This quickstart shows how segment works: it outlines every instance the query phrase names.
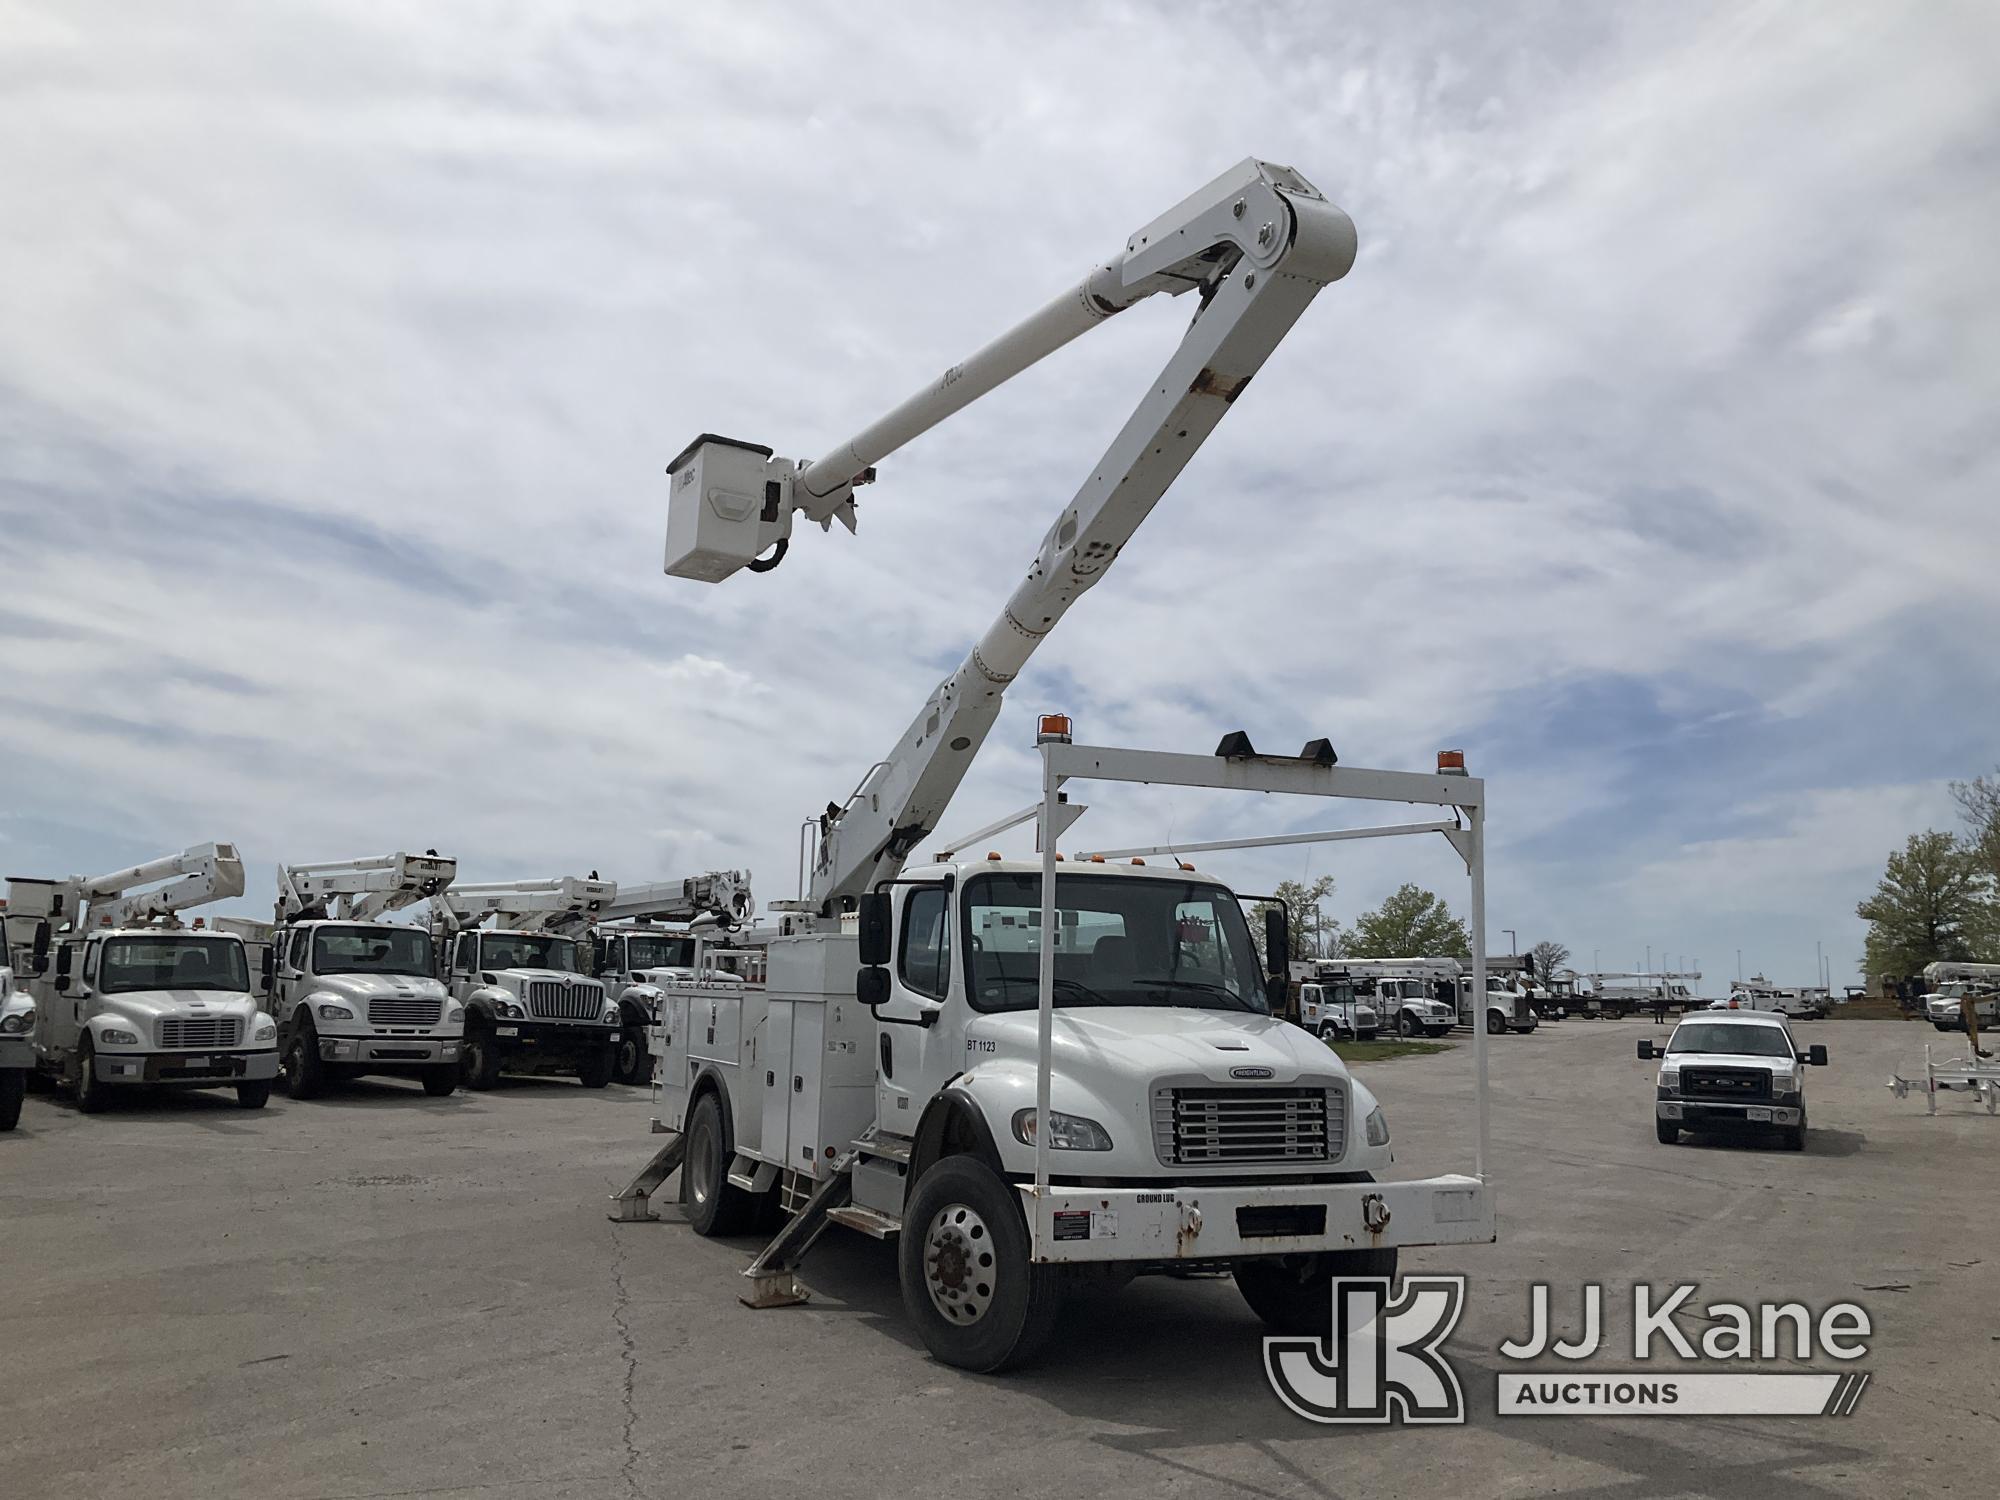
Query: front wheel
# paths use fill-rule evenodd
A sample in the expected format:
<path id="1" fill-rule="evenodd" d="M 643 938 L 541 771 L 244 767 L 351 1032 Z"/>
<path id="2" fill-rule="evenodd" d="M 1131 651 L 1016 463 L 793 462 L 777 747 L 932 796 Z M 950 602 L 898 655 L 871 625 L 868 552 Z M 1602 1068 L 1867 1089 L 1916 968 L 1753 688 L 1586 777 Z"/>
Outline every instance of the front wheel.
<path id="1" fill-rule="evenodd" d="M 308 1100 L 319 1096 L 324 1090 L 327 1078 L 315 1031 L 310 1022 L 302 1017 L 294 1026 L 283 1055 L 283 1071 L 287 1097 L 296 1100 Z"/>
<path id="2" fill-rule="evenodd" d="M 1451 1028 L 1447 1026 L 1428 1028 L 1427 1035 L 1434 1039 L 1441 1039 L 1448 1036 Z"/>
<path id="3" fill-rule="evenodd" d="M 93 1045 L 87 1033 L 80 1040 L 77 1055 L 78 1072 L 75 1087 L 75 1102 L 79 1112 L 86 1114 L 100 1113 L 109 1103 L 106 1091 L 96 1076 Z"/>
<path id="4" fill-rule="evenodd" d="M 1802 1110 L 1799 1122 L 1796 1126 L 1787 1127 L 1783 1134 L 1783 1148 L 1788 1151 L 1798 1152 L 1804 1150 L 1807 1127 L 1806 1117 Z"/>
<path id="5" fill-rule="evenodd" d="M 653 1062 L 642 1031 L 633 1025 L 628 1015 L 621 1027 L 621 1039 L 614 1054 L 613 1080 L 623 1085 L 647 1085 L 653 1080 Z"/>
<path id="6" fill-rule="evenodd" d="M 240 1109 L 257 1110 L 264 1108 L 272 1090 L 272 1079 L 260 1079 L 241 1082 L 235 1086 L 236 1103 Z"/>
<path id="7" fill-rule="evenodd" d="M 899 1243 L 899 1277 L 905 1309 L 930 1353 L 942 1363 L 980 1373 L 992 1373 L 1027 1362 L 1046 1344 L 1060 1306 L 1060 1274 L 1055 1267 L 1030 1264 L 1027 1228 L 1015 1191 L 987 1166 L 971 1156 L 947 1156 L 922 1174 L 910 1198 Z"/>
<path id="8" fill-rule="evenodd" d="M 1656 1119 L 1656 1136 L 1659 1143 L 1671 1145 L 1677 1144 L 1681 1133 L 1679 1125 L 1671 1121 Z"/>
<path id="9" fill-rule="evenodd" d="M 1396 1028 L 1399 1034 L 1406 1039 L 1413 1038 L 1419 1029 L 1413 1017 L 1407 1012 L 1401 1012 L 1398 1017 Z"/>
<path id="10" fill-rule="evenodd" d="M 1504 1034 L 1507 1028 L 1505 1018 L 1497 1012 L 1489 1012 L 1487 1015 L 1486 1028 L 1490 1035 L 1499 1035 Z"/>
<path id="11" fill-rule="evenodd" d="M 583 1058 L 578 1067 L 578 1078 L 585 1089 L 603 1089 L 613 1080 L 616 1055 L 612 1050 L 601 1048 L 592 1051 Z"/>
<path id="12" fill-rule="evenodd" d="M 28 1069 L 10 1069 L 0 1070 L 0 1133 L 14 1129 L 18 1122 L 26 1092 Z"/>
<path id="13" fill-rule="evenodd" d="M 1339 1040 L 1339 1029 L 1333 1021 L 1323 1021 L 1318 1033 L 1321 1040 L 1329 1044 Z"/>
<path id="14" fill-rule="evenodd" d="M 478 1091 L 490 1090 L 496 1087 L 500 1078 L 499 1055 L 495 1040 L 489 1031 L 482 1028 L 478 1030 L 467 1029 L 461 1043 L 461 1079 L 467 1088 Z"/>
<path id="15" fill-rule="evenodd" d="M 1237 1263 L 1233 1273 L 1240 1293 L 1254 1313 L 1268 1326 L 1282 1335 L 1329 1337 L 1332 1327 L 1332 1283 L 1336 1278 L 1373 1277 L 1395 1279 L 1399 1257 L 1395 1246 L 1375 1249 L 1327 1252 Z"/>
<path id="16" fill-rule="evenodd" d="M 435 1098 L 447 1097 L 455 1092 L 459 1082 L 458 1069 L 455 1065 L 424 1068 L 421 1077 L 422 1085 L 427 1096 Z"/>

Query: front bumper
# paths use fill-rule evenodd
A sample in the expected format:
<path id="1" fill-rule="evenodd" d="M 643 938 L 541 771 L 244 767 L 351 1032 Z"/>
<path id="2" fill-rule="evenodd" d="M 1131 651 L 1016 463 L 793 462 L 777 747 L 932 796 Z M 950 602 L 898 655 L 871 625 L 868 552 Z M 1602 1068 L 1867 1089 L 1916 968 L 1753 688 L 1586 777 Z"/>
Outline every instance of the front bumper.
<path id="1" fill-rule="evenodd" d="M 1656 1116 L 1659 1120 L 1679 1123 L 1689 1128 L 1704 1126 L 1731 1126 L 1782 1127 L 1799 1125 L 1803 1116 L 1803 1109 L 1794 1096 L 1786 1096 L 1795 1102 L 1767 1101 L 1757 1104 L 1674 1099 L 1663 1099 L 1656 1102 Z"/>
<path id="2" fill-rule="evenodd" d="M 0 1035 L 0 1069 L 25 1069 L 34 1067 L 35 1059 L 31 1037 L 25 1034 Z"/>
<path id="3" fill-rule="evenodd" d="M 503 1058 L 514 1059 L 539 1056 L 551 1061 L 582 1056 L 594 1051 L 614 1049 L 624 1033 L 622 1028 L 594 1023 L 547 1022 L 523 1019 L 497 1021 L 492 1028 L 492 1037 Z"/>
<path id="4" fill-rule="evenodd" d="M 1188 1185 L 1165 1182 L 1146 1188 L 1051 1187 L 1038 1204 L 1031 1184 L 1018 1185 L 1032 1234 L 1032 1259 L 1044 1263 L 1204 1261 L 1399 1246 L 1490 1243 L 1496 1240 L 1492 1189 L 1475 1177 L 1453 1174 L 1408 1182 L 1364 1183 Z"/>
<path id="5" fill-rule="evenodd" d="M 416 1066 L 457 1065 L 460 1055 L 460 1037 L 371 1036 L 355 1037 L 320 1035 L 319 1040 L 320 1053 L 323 1061 L 351 1065 Z"/>
<path id="6" fill-rule="evenodd" d="M 180 1084 L 199 1086 L 276 1079 L 279 1069 L 279 1057 L 275 1047 L 258 1050 L 201 1054 L 165 1053 L 93 1053 L 97 1081 L 109 1084 Z"/>

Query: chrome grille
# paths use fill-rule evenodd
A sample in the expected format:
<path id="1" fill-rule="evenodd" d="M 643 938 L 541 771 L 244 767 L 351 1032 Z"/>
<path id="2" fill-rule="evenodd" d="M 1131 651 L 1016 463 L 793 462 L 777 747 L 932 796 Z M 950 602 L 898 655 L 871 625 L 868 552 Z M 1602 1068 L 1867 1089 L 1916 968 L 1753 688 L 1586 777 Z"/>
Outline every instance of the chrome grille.
<path id="1" fill-rule="evenodd" d="M 372 997 L 368 1003 L 368 1021 L 371 1026 L 412 1027 L 429 1027 L 438 1024 L 442 1011 L 441 1002 L 435 998 L 408 996 Z"/>
<path id="2" fill-rule="evenodd" d="M 598 1020 L 604 1007 L 602 987 L 593 981 L 571 981 L 540 980 L 526 982 L 523 996 L 532 1017 L 547 1020 Z"/>
<path id="3" fill-rule="evenodd" d="M 161 1019 L 158 1024 L 159 1044 L 162 1048 L 215 1049 L 236 1047 L 240 1041 L 242 1021 L 236 1017 L 170 1017 Z"/>
<path id="4" fill-rule="evenodd" d="M 1153 1125 L 1157 1155 L 1168 1165 L 1215 1165 L 1336 1161 L 1344 1152 L 1347 1106 L 1345 1093 L 1336 1087 L 1223 1088 L 1219 1087 L 1162 1088 L 1153 1093 Z"/>

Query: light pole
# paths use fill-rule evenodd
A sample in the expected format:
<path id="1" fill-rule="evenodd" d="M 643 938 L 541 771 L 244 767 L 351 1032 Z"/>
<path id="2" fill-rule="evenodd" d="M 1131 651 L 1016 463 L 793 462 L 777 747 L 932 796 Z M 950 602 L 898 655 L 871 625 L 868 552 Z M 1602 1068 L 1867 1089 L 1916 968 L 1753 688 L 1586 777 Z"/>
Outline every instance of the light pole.
<path id="1" fill-rule="evenodd" d="M 1515 956 L 1518 952 L 1518 943 L 1516 931 L 1512 929 L 1502 929 L 1510 941 L 1509 956 Z"/>
<path id="2" fill-rule="evenodd" d="M 1743 979 L 1742 966 L 1742 954 L 1740 948 L 1737 948 L 1736 953 L 1737 978 L 1739 982 Z"/>

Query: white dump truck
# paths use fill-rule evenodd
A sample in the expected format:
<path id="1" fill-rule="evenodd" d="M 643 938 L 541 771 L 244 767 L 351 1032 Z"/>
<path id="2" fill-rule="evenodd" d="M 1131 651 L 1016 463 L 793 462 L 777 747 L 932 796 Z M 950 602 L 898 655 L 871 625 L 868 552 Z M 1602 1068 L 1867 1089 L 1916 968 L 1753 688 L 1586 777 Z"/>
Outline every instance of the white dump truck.
<path id="1" fill-rule="evenodd" d="M 431 922 L 451 999 L 464 1009 L 460 1075 L 468 1089 L 495 1088 L 504 1072 L 574 1075 L 587 1088 L 604 1088 L 611 1081 L 621 1034 L 620 1018 L 601 981 L 588 975 L 585 942 L 589 927 L 616 898 L 616 884 L 593 876 L 453 886 L 430 897 Z"/>
<path id="2" fill-rule="evenodd" d="M 1059 1299 L 1147 1272 L 1229 1269 L 1252 1309 L 1276 1328 L 1327 1335 L 1336 1276 L 1393 1273 L 1399 1245 L 1490 1242 L 1493 1206 L 1480 1174 L 1383 1182 L 1391 1157 L 1384 1109 L 1329 1047 L 1270 1012 L 1289 947 L 1280 908 L 1266 937 L 1281 972 L 1264 975 L 1236 894 L 1183 863 L 1056 862 L 1064 781 L 1100 779 L 1407 802 L 1451 812 L 1441 831 L 1473 873 L 1475 925 L 1483 920 L 1482 785 L 1457 767 L 1434 774 L 1345 769 L 1321 740 L 1297 757 L 1259 756 L 1239 732 L 1208 757 L 1076 745 L 1059 715 L 1042 721 L 1041 860 L 982 855 L 913 863 L 999 715 L 1004 691 L 1075 600 L 1094 585 L 1318 292 L 1353 264 L 1353 224 L 1293 170 L 1246 160 L 1137 233 L 1079 284 L 818 462 L 797 464 L 761 445 L 704 434 L 669 465 L 668 573 L 711 582 L 781 563 L 795 517 L 854 526 L 853 492 L 880 459 L 1067 342 L 1148 297 L 1195 293 L 1196 313 L 1180 345 L 1072 501 L 1066 502 L 999 617 L 849 794 L 810 820 L 801 897 L 776 904 L 765 982 L 726 991 L 668 984 L 659 1031 L 662 1149 L 618 1199 L 614 1218 L 641 1218 L 648 1195 L 680 1167 L 689 1219 L 704 1235 L 737 1232 L 767 1207 L 792 1215 L 748 1271 L 752 1306 L 798 1300 L 798 1258 L 829 1223 L 898 1241 L 904 1308 L 937 1359 L 981 1371 L 1027 1360 L 1048 1338 Z"/>
<path id="3" fill-rule="evenodd" d="M 430 1097 L 447 1097 L 458 1088 L 465 1010 L 440 981 L 432 933 L 424 926 L 380 920 L 441 894 L 455 878 L 456 861 L 431 851 L 278 867 L 276 921 L 263 974 L 278 1025 L 283 1081 L 290 1098 L 315 1098 L 332 1082 L 371 1074 L 415 1078 Z"/>
<path id="4" fill-rule="evenodd" d="M 98 878 L 9 879 L 9 927 L 25 918 L 46 933 L 32 943 L 54 953 L 45 970 L 28 981 L 34 1005 L 34 1063 L 44 1074 L 72 1086 L 79 1109 L 89 1114 L 105 1106 L 113 1089 L 139 1084 L 233 1088 L 242 1108 L 263 1107 L 278 1070 L 275 1022 L 257 999 L 243 941 L 231 933 L 180 924 L 181 912 L 243 894 L 243 866 L 233 846 L 214 842 Z"/>

